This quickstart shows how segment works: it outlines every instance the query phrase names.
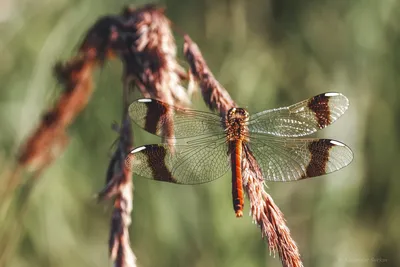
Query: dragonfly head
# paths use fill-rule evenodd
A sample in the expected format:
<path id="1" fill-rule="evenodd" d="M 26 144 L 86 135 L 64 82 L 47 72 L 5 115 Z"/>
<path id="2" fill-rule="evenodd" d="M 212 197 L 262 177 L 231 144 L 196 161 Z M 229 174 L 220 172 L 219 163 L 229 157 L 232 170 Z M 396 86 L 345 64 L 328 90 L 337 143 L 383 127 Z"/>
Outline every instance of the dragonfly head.
<path id="1" fill-rule="evenodd" d="M 232 108 L 228 111 L 227 116 L 227 120 L 230 122 L 247 122 L 249 118 L 249 114 L 246 109 L 240 108 Z"/>

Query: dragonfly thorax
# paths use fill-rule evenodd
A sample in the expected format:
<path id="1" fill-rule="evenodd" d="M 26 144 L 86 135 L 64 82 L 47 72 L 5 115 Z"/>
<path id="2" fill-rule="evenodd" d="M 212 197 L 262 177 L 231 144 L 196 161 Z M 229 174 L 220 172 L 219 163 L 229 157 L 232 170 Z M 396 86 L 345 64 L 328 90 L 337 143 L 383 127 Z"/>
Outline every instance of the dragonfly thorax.
<path id="1" fill-rule="evenodd" d="M 249 119 L 249 114 L 245 109 L 241 108 L 233 108 L 228 111 L 226 118 L 226 127 L 227 137 L 228 141 L 236 141 L 234 140 L 248 141 L 248 130 L 247 123 Z"/>

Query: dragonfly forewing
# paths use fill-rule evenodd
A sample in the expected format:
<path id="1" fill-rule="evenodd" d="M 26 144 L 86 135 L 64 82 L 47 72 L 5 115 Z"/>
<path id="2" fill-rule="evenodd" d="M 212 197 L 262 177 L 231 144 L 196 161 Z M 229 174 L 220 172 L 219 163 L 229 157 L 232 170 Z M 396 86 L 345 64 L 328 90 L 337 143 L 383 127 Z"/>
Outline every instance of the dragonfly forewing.
<path id="1" fill-rule="evenodd" d="M 167 138 L 187 138 L 201 136 L 209 136 L 224 133 L 223 123 L 220 117 L 216 114 L 210 113 L 175 107 L 166 103 L 152 99 L 138 99 L 129 106 L 129 115 L 134 122 L 145 130 L 153 134 Z"/>
<path id="2" fill-rule="evenodd" d="M 276 109 L 268 110 L 252 115 L 248 123 L 249 133 L 262 133 L 275 136 L 284 137 L 298 137 L 308 135 L 326 127 L 338 119 L 347 110 L 349 103 L 348 99 L 343 95 L 339 93 L 324 93 L 290 106 Z"/>

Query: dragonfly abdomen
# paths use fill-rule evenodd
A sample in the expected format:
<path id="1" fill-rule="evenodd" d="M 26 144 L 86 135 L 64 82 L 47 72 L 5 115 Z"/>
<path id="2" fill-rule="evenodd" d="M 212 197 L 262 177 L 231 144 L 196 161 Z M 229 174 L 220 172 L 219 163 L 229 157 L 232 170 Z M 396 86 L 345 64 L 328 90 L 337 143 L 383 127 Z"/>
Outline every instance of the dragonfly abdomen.
<path id="1" fill-rule="evenodd" d="M 242 175 L 241 167 L 242 155 L 242 140 L 235 140 L 237 141 L 232 141 L 230 145 L 232 149 L 231 150 L 231 154 L 232 176 L 232 191 L 233 203 L 233 207 L 235 211 L 236 217 L 243 217 L 244 196 L 243 192 Z"/>

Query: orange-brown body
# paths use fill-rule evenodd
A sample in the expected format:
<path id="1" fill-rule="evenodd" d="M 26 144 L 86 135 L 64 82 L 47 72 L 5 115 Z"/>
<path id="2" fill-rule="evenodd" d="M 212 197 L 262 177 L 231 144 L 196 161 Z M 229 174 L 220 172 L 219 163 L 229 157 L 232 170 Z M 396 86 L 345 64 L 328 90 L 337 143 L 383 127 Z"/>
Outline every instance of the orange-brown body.
<path id="1" fill-rule="evenodd" d="M 227 140 L 229 143 L 229 152 L 231 157 L 232 175 L 232 185 L 233 207 L 235 211 L 237 217 L 243 217 L 244 196 L 243 192 L 242 173 L 242 153 L 244 144 L 249 141 L 248 136 L 248 132 L 247 123 L 249 116 L 245 109 L 237 108 L 232 108 L 227 115 L 226 122 L 226 126 Z"/>
<path id="2" fill-rule="evenodd" d="M 239 140 L 233 141 L 231 143 L 232 150 L 231 151 L 232 173 L 232 186 L 233 206 L 237 217 L 242 217 L 243 213 L 244 199 L 243 191 L 242 176 L 241 168 L 242 150 L 242 142 Z"/>

